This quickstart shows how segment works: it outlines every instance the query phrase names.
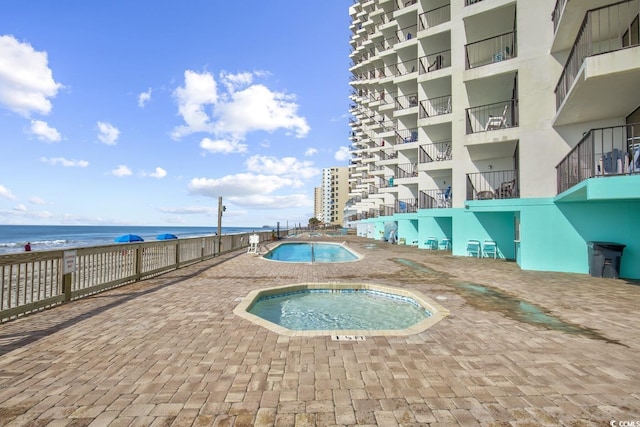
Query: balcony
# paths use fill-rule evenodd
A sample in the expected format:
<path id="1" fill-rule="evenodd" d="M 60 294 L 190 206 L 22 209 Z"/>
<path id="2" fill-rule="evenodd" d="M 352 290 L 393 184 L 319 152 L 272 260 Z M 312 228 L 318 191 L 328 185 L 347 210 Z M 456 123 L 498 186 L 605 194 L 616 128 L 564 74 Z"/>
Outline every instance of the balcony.
<path id="1" fill-rule="evenodd" d="M 637 107 L 637 100 L 640 96 L 640 87 L 637 83 L 640 79 L 640 26 L 638 22 L 640 0 L 629 0 L 612 5 L 588 11 L 579 30 L 563 71 L 555 89 L 557 112 L 554 125 L 562 125 L 611 118 L 623 117 Z"/>
<path id="2" fill-rule="evenodd" d="M 394 145 L 409 143 L 418 141 L 418 128 L 413 128 L 411 129 L 405 129 L 396 131 L 396 144 Z"/>
<path id="3" fill-rule="evenodd" d="M 402 199 L 396 200 L 394 208 L 394 213 L 416 213 L 418 209 L 418 198 L 412 198 L 410 199 Z"/>
<path id="4" fill-rule="evenodd" d="M 398 179 L 418 177 L 418 172 L 417 165 L 413 163 L 406 163 L 404 164 L 396 165 L 395 176 Z"/>
<path id="5" fill-rule="evenodd" d="M 399 77 L 407 75 L 418 71 L 418 58 L 409 60 L 398 63 L 394 66 L 390 67 L 394 77 Z"/>
<path id="6" fill-rule="evenodd" d="M 419 30 L 425 30 L 450 21 L 450 5 L 445 5 L 423 13 L 419 15 Z"/>
<path id="7" fill-rule="evenodd" d="M 466 199 L 467 200 L 511 199 L 519 197 L 519 193 L 518 170 L 506 170 L 502 171 L 496 171 L 467 174 Z"/>
<path id="8" fill-rule="evenodd" d="M 418 26 L 419 25 L 415 24 L 408 27 L 407 27 L 401 29 L 396 32 L 397 40 L 398 43 L 414 39 L 416 35 L 418 27 Z"/>
<path id="9" fill-rule="evenodd" d="M 465 6 L 467 6 L 481 2 L 483 0 L 465 0 Z"/>
<path id="10" fill-rule="evenodd" d="M 422 209 L 447 208 L 451 208 L 452 196 L 450 186 L 446 189 L 439 189 L 421 190 L 419 196 L 419 208 Z"/>
<path id="11" fill-rule="evenodd" d="M 451 66 L 451 50 L 447 50 L 439 52 L 433 53 L 419 59 L 419 74 L 423 74 L 449 67 Z"/>
<path id="12" fill-rule="evenodd" d="M 466 70 L 479 67 L 513 58 L 517 56 L 516 32 L 512 31 L 507 33 L 468 44 L 465 46 L 466 62 Z"/>
<path id="13" fill-rule="evenodd" d="M 473 107 L 466 109 L 467 125 L 467 134 L 470 134 L 495 130 L 514 127 L 518 127 L 518 121 L 519 117 L 518 110 L 518 99 L 513 99 L 509 100 L 481 106 Z"/>
<path id="14" fill-rule="evenodd" d="M 420 146 L 419 153 L 419 163 L 430 163 L 435 161 L 439 161 L 452 160 L 452 148 L 451 141 L 447 141 L 445 142 L 441 142 L 429 144 L 424 145 Z"/>
<path id="15" fill-rule="evenodd" d="M 556 167 L 557 173 L 557 188 L 558 194 L 589 178 L 625 175 L 640 174 L 640 123 L 621 126 L 593 129 L 586 133 L 580 141 Z"/>
<path id="16" fill-rule="evenodd" d="M 407 95 L 395 97 L 395 109 L 400 110 L 419 106 L 418 105 L 418 94 L 416 93 Z"/>
<path id="17" fill-rule="evenodd" d="M 419 118 L 421 119 L 429 117 L 433 117 L 445 114 L 449 114 L 452 110 L 451 99 L 451 95 L 446 95 L 439 97 L 431 98 L 420 102 L 420 113 Z"/>

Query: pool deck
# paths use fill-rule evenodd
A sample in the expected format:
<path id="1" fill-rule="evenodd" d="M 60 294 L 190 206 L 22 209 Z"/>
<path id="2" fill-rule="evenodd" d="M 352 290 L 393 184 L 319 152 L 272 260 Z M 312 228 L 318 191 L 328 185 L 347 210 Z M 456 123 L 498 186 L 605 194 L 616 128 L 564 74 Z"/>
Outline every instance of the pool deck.
<path id="1" fill-rule="evenodd" d="M 544 425 L 603 426 L 613 421 L 640 421 L 640 283 L 621 280 L 594 278 L 587 275 L 521 271 L 515 263 L 501 260 L 454 257 L 444 251 L 428 251 L 350 236 L 312 239 L 342 242 L 365 257 L 361 261 L 336 264 L 297 264 L 268 261 L 241 251 L 0 325 L 0 426 L 319 426 L 346 425 L 413 426 L 439 425 L 534 426 Z M 339 341 L 330 336 L 301 337 L 280 335 L 233 314 L 233 310 L 251 290 L 276 286 L 315 282 L 368 283 L 417 291 L 437 301 L 451 314 L 424 332 L 403 336 L 367 336 L 363 341 Z M 548 316 L 533 312 L 532 306 L 542 309 Z"/>

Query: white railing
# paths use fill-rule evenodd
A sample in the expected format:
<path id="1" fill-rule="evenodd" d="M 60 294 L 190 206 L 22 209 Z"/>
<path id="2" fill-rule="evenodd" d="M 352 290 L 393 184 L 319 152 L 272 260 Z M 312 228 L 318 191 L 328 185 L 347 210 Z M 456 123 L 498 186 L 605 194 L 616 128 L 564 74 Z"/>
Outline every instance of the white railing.
<path id="1" fill-rule="evenodd" d="M 159 241 L 76 248 L 65 250 L 37 251 L 14 254 L 0 255 L 0 322 L 12 319 L 22 315 L 144 279 L 243 248 L 248 246 L 249 233 L 219 236 L 212 236 Z M 261 242 L 272 238 L 271 231 L 258 232 Z M 76 268 L 64 267 L 70 263 Z"/>

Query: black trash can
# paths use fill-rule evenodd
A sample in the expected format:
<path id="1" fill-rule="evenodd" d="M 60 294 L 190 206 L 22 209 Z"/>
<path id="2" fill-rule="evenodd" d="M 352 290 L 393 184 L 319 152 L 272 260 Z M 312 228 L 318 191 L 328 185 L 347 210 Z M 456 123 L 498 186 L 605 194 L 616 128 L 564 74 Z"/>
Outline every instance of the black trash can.
<path id="1" fill-rule="evenodd" d="M 613 278 L 619 278 L 621 257 L 624 249 L 627 245 L 611 242 L 606 242 L 593 241 L 588 242 L 589 256 L 589 274 L 594 277 Z"/>

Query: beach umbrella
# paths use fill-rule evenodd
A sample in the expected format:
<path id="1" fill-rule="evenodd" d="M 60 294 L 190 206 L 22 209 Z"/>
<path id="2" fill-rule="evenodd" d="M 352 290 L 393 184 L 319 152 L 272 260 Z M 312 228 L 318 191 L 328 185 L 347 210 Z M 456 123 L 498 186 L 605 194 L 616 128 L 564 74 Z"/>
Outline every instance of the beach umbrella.
<path id="1" fill-rule="evenodd" d="M 128 234 L 117 237 L 114 241 L 119 243 L 130 242 L 143 242 L 144 240 L 143 238 L 137 235 L 133 234 Z"/>
<path id="2" fill-rule="evenodd" d="M 157 240 L 168 240 L 177 239 L 179 238 L 175 235 L 170 233 L 163 233 L 165 234 L 161 234 L 156 237 Z"/>

